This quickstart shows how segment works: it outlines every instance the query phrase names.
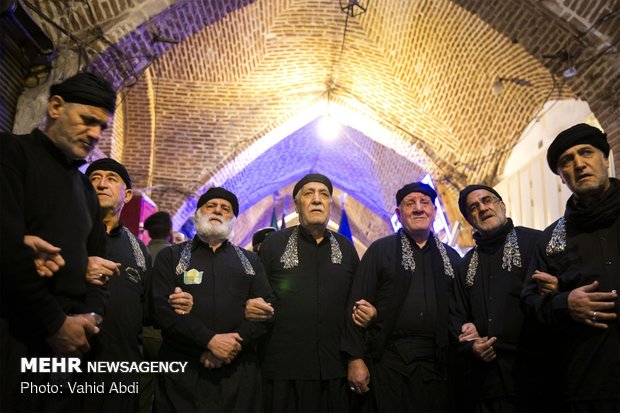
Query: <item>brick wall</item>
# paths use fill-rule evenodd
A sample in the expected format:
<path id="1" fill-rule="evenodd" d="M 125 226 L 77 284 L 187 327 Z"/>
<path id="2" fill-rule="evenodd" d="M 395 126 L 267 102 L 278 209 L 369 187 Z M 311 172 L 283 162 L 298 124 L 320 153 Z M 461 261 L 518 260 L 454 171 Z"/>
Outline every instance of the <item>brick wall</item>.
<path id="1" fill-rule="evenodd" d="M 318 101 L 327 100 L 349 110 L 360 113 L 381 132 L 365 129 L 364 148 L 371 147 L 378 162 L 365 165 L 373 169 L 376 185 L 386 188 L 382 198 L 387 200 L 402 177 L 390 160 L 391 152 L 404 157 L 420 168 L 428 170 L 443 189 L 451 221 L 461 218 L 454 207 L 458 188 L 472 181 L 494 184 L 523 128 L 537 115 L 546 99 L 584 98 L 610 137 L 617 169 L 620 173 L 620 62 L 612 42 L 620 36 L 618 16 L 599 20 L 618 7 L 618 1 L 510 1 L 490 0 L 374 1 L 366 14 L 350 20 L 344 50 L 340 55 L 344 17 L 334 0 L 206 1 L 106 0 L 98 2 L 38 1 L 42 11 L 76 35 L 92 60 L 89 67 L 114 78 L 124 97 L 112 130 L 104 135 L 101 149 L 126 163 L 138 187 L 152 188 L 151 197 L 163 208 L 176 213 L 215 177 L 223 183 L 258 155 L 247 151 L 287 121 L 298 119 Z M 272 166 L 290 183 L 303 166 L 291 162 Z M 490 87 L 499 76 L 527 81 L 532 87 L 507 82 L 501 95 L 494 95 Z M 578 67 L 578 75 L 566 79 L 561 75 L 568 66 L 566 59 L 543 56 L 568 52 Z M 41 24 L 60 44 L 73 44 L 46 22 Z M 356 222 L 373 219 L 373 214 L 359 210 L 352 213 Z M 175 45 L 154 40 L 155 35 L 183 41 Z M 351 182 L 358 178 L 351 168 Z"/>

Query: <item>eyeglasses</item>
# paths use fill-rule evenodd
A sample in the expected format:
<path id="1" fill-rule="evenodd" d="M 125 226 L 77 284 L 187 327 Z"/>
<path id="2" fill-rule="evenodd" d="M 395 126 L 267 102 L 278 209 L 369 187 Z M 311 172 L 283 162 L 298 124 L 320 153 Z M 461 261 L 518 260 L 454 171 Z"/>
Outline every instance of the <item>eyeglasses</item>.
<path id="1" fill-rule="evenodd" d="M 500 201 L 500 199 L 494 196 L 488 195 L 489 196 L 482 197 L 480 200 L 469 205 L 469 213 L 472 214 L 479 212 L 481 205 L 483 205 L 487 207 Z"/>

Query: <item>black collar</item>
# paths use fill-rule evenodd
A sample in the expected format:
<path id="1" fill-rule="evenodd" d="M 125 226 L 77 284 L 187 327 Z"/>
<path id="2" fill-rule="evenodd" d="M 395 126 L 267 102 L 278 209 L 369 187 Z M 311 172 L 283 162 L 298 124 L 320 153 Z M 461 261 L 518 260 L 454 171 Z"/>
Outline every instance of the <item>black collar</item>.
<path id="1" fill-rule="evenodd" d="M 85 160 L 68 160 L 64 154 L 55 144 L 44 132 L 39 129 L 34 129 L 32 133 L 41 143 L 44 149 L 54 158 L 66 169 L 76 169 L 83 165 L 87 163 Z"/>

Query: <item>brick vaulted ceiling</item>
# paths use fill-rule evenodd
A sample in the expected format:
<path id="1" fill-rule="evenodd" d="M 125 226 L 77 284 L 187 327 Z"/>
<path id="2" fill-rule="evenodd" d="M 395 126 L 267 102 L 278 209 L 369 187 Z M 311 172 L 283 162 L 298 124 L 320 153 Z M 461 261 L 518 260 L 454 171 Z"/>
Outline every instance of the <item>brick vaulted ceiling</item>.
<path id="1" fill-rule="evenodd" d="M 537 116 L 546 100 L 576 98 L 585 99 L 609 136 L 619 166 L 620 144 L 620 1 L 600 0 L 366 0 L 367 13 L 348 19 L 345 37 L 345 16 L 338 0 L 115 0 L 87 1 L 32 0 L 23 2 L 60 50 L 78 47 L 90 68 L 113 80 L 123 99 L 115 116 L 113 131 L 100 144 L 104 152 L 126 163 L 138 187 L 144 187 L 160 208 L 174 213 L 177 226 L 190 215 L 197 196 L 209 185 L 225 185 L 240 195 L 246 230 L 238 232 L 236 241 L 245 243 L 253 230 L 269 223 L 275 197 L 279 215 L 285 205 L 290 213 L 294 205 L 286 198 L 291 184 L 312 169 L 330 175 L 338 189 L 349 194 L 346 205 L 354 234 L 365 244 L 389 231 L 388 221 L 395 207 L 393 197 L 397 188 L 430 173 L 440 189 L 451 222 L 462 219 L 454 206 L 457 190 L 474 181 L 494 184 L 523 129 Z M 320 117 L 328 112 L 343 125 L 338 141 L 322 142 L 315 131 Z M 514 78 L 498 96 L 492 93 L 491 87 L 497 78 Z M 579 71 L 568 79 L 561 74 L 573 64 Z M 338 221 L 341 207 L 337 201 L 333 220 Z M 63 34 L 53 23 L 65 29 Z"/>

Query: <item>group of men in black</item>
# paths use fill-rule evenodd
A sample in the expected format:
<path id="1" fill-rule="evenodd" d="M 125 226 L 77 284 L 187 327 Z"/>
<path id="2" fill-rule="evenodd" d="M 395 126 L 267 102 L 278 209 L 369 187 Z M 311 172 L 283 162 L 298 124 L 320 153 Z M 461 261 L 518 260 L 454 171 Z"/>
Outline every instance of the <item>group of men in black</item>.
<path id="1" fill-rule="evenodd" d="M 561 177 L 572 193 L 564 215 L 543 232 L 513 225 L 500 194 L 487 185 L 470 185 L 459 192 L 459 210 L 474 229 L 475 247 L 462 258 L 433 232 L 437 194 L 432 187 L 419 181 L 405 185 L 395 194 L 400 230 L 371 244 L 361 260 L 348 238 L 328 229 L 333 187 L 328 177 L 314 172 L 303 177 L 292 190 L 300 225 L 265 234 L 258 255 L 229 242 L 239 211 L 238 196 L 223 188 L 211 188 L 198 199 L 195 212 L 196 236 L 187 242 L 167 246 L 164 231 L 150 247 L 157 255 L 152 266 L 148 249 L 119 221 L 122 208 L 132 198 L 132 181 L 124 165 L 106 157 L 90 164 L 84 176 L 78 169 L 93 150 L 114 108 L 115 95 L 110 85 L 96 75 L 81 73 L 51 88 L 45 128 L 23 136 L 3 134 L 0 138 L 2 217 L 0 352 L 1 411 L 231 411 L 316 412 L 370 411 L 436 412 L 459 411 L 493 412 L 546 411 L 599 412 L 620 411 L 620 353 L 618 289 L 620 285 L 620 182 L 608 176 L 609 143 L 601 130 L 581 123 L 559 133 L 546 154 L 550 169 Z M 33 357 L 76 357 L 96 361 L 139 361 L 145 358 L 187 363 L 184 372 L 160 373 L 154 386 L 150 375 L 80 373 L 71 375 L 20 372 L 20 359 Z M 40 383 L 110 382 L 140 383 L 141 402 L 136 394 L 23 394 L 21 382 Z"/>

